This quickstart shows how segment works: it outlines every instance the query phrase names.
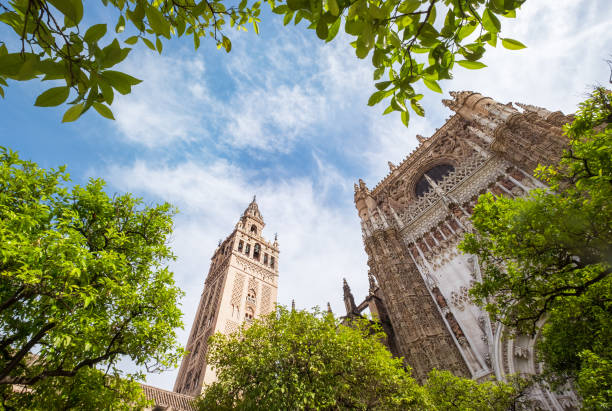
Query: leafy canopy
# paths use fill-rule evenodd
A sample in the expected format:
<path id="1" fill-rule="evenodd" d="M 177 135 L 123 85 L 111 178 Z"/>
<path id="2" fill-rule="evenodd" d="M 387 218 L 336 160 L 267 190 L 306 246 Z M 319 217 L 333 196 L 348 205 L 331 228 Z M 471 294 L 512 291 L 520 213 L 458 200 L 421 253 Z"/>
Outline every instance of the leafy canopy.
<path id="1" fill-rule="evenodd" d="M 526 47 L 517 40 L 501 37 L 501 21 L 505 18 L 514 18 L 517 10 L 526 0 L 316 0 L 267 0 L 273 8 L 273 12 L 284 16 L 284 23 L 306 21 L 309 29 L 314 29 L 319 38 L 328 42 L 335 38 L 342 26 L 347 34 L 356 39 L 351 43 L 357 56 L 362 59 L 371 54 L 377 91 L 371 96 L 367 104 L 374 105 L 387 98 L 390 102 L 384 113 L 399 111 L 404 124 L 408 126 L 410 109 L 422 117 L 425 113 L 419 101 L 423 96 L 415 87 L 420 82 L 433 91 L 442 93 L 438 80 L 450 79 L 456 64 L 467 69 L 479 69 L 487 66 L 479 61 L 484 55 L 487 45 L 495 47 L 501 42 L 502 46 L 513 51 Z"/>
<path id="2" fill-rule="evenodd" d="M 463 251 L 478 255 L 482 267 L 483 281 L 474 286 L 472 293 L 494 318 L 521 332 L 534 333 L 539 324 L 545 320 L 539 350 L 552 380 L 564 381 L 568 378 L 575 379 L 587 409 L 608 409 L 612 404 L 612 380 L 610 372 L 612 329 L 612 282 L 610 276 L 612 265 L 612 124 L 612 96 L 610 91 L 599 88 L 582 104 L 572 124 L 564 126 L 569 146 L 558 165 L 538 168 L 535 174 L 550 186 L 547 190 L 533 190 L 526 198 L 510 199 L 489 194 L 480 197 L 472 218 L 476 233 L 467 235 L 461 246 Z"/>
<path id="3" fill-rule="evenodd" d="M 36 106 L 57 106 L 69 101 L 69 107 L 62 118 L 64 122 L 74 121 L 92 107 L 103 117 L 114 119 L 110 106 L 116 92 L 127 95 L 140 80 L 113 68 L 127 57 L 133 45 L 140 41 L 151 49 L 162 53 L 164 40 L 176 36 L 191 35 L 197 50 L 203 37 L 212 37 L 218 46 L 229 52 L 233 44 L 223 31 L 228 26 L 241 30 L 252 24 L 255 32 L 259 32 L 260 1 L 254 1 L 249 7 L 248 0 L 232 1 L 214 0 L 100 0 L 102 4 L 113 8 L 120 13 L 111 34 L 107 23 L 102 22 L 83 28 L 84 0 L 15 0 L 7 3 L 0 1 L 0 22 L 12 28 L 18 39 L 19 49 L 11 50 L 0 40 L 0 95 L 4 96 L 7 79 L 21 81 L 40 77 L 44 80 L 63 80 L 65 85 L 49 88 L 36 99 Z M 510 51 L 525 48 L 519 41 L 500 36 L 502 19 L 515 17 L 516 11 L 525 0 L 286 0 L 267 0 L 274 13 L 283 16 L 284 23 L 306 21 L 321 40 L 331 41 L 343 26 L 346 33 L 355 38 L 352 43 L 359 58 L 366 58 L 371 52 L 377 91 L 368 100 L 370 106 L 389 98 L 390 104 L 384 112 L 399 111 L 404 124 L 408 125 L 410 109 L 422 117 L 425 111 L 419 102 L 423 95 L 415 87 L 420 82 L 433 91 L 443 92 L 437 81 L 450 79 L 455 63 L 470 70 L 486 67 L 481 61 L 488 45 L 494 47 L 499 43 Z M 127 29 L 138 34 L 128 37 L 119 35 Z"/>
<path id="4" fill-rule="evenodd" d="M 0 360 L 0 394 L 4 406 L 25 409 L 78 409 L 119 408 L 142 401 L 141 391 L 133 380 L 143 377 L 140 373 L 123 375 L 118 366 L 119 361 L 127 358 L 150 371 L 174 366 L 182 353 L 173 330 L 183 324 L 177 302 L 182 293 L 174 284 L 173 276 L 165 264 L 174 257 L 167 243 L 175 210 L 168 204 L 148 207 L 128 194 L 109 197 L 104 191 L 104 181 L 92 180 L 85 186 L 64 187 L 69 178 L 63 167 L 57 170 L 43 170 L 34 163 L 21 160 L 16 153 L 3 148 L 0 152 Z M 12 390 L 15 384 L 25 387 L 22 392 Z"/>
<path id="5" fill-rule="evenodd" d="M 516 387 L 496 382 L 480 384 L 454 376 L 448 372 L 433 371 L 426 386 L 422 387 L 410 376 L 410 370 L 400 358 L 394 358 L 381 343 L 384 337 L 379 327 L 364 319 L 351 320 L 350 326 L 341 323 L 330 314 L 320 312 L 290 311 L 280 306 L 277 312 L 260 319 L 230 335 L 215 334 L 209 342 L 208 361 L 216 370 L 218 381 L 206 387 L 198 402 L 198 407 L 203 410 L 256 409 L 300 409 L 451 410 L 450 404 L 461 405 L 467 410 L 506 410 L 518 397 Z"/>
<path id="6" fill-rule="evenodd" d="M 102 116 L 113 119 L 113 114 L 109 107 L 114 99 L 114 93 L 127 94 L 140 80 L 112 68 L 125 59 L 131 50 L 130 46 L 140 41 L 148 47 L 161 53 L 163 48 L 163 40 L 176 36 L 192 36 L 195 49 L 199 47 L 201 39 L 208 36 L 213 38 L 219 48 L 223 47 L 228 53 L 232 47 L 230 39 L 222 33 L 227 26 L 246 31 L 246 25 L 251 24 L 258 33 L 260 2 L 255 0 L 249 8 L 246 0 L 230 7 L 220 0 L 201 1 L 187 0 L 162 1 L 158 0 L 99 0 L 105 6 L 109 6 L 119 12 L 119 17 L 110 29 L 104 22 L 83 28 L 84 0 L 14 0 L 9 2 L 0 1 L 0 22 L 12 28 L 19 39 L 20 49 L 8 50 L 7 45 L 0 41 L 0 95 L 4 96 L 3 86 L 8 86 L 6 79 L 22 81 L 40 77 L 44 80 L 63 80 L 65 85 L 48 89 L 36 99 L 35 106 L 57 106 L 69 100 L 70 107 L 63 116 L 63 122 L 74 121 L 92 107 Z M 121 38 L 120 34 L 127 29 L 137 35 Z"/>

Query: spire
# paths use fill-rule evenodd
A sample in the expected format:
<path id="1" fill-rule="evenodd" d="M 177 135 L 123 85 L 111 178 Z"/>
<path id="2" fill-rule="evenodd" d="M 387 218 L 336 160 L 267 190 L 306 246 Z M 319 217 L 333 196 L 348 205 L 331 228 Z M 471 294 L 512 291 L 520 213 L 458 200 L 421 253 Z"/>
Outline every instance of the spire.
<path id="1" fill-rule="evenodd" d="M 343 278 L 343 285 L 344 299 L 347 315 L 349 315 L 355 312 L 356 310 L 356 306 L 353 295 L 352 294 L 350 290 L 350 288 L 345 278 Z"/>
<path id="2" fill-rule="evenodd" d="M 421 135 L 417 134 L 416 137 L 420 144 L 424 143 L 426 140 L 426 138 Z"/>
<path id="3" fill-rule="evenodd" d="M 367 191 L 369 191 L 364 181 L 362 180 L 364 179 L 359 179 L 359 185 L 360 189 Z"/>
<path id="4" fill-rule="evenodd" d="M 388 165 L 391 172 L 392 172 L 397 168 L 396 165 L 395 165 L 390 161 L 388 161 Z"/>
<path id="5" fill-rule="evenodd" d="M 329 314 L 333 314 L 330 303 L 331 302 L 327 302 L 327 310 Z"/>
<path id="6" fill-rule="evenodd" d="M 295 310 L 295 301 L 296 300 L 292 299 L 292 307 L 291 309 L 293 313 Z"/>
<path id="7" fill-rule="evenodd" d="M 254 194 L 253 199 L 249 205 L 248 205 L 243 214 L 243 217 L 250 217 L 260 221 L 262 224 L 263 222 L 263 217 L 260 212 L 256 201 L 256 197 Z"/>
<path id="8" fill-rule="evenodd" d="M 460 108 L 464 105 L 468 97 L 472 95 L 477 94 L 471 91 L 464 91 L 458 92 L 452 91 L 449 93 L 452 98 L 452 100 L 447 99 L 443 99 L 442 102 L 445 106 L 456 112 L 458 112 Z"/>

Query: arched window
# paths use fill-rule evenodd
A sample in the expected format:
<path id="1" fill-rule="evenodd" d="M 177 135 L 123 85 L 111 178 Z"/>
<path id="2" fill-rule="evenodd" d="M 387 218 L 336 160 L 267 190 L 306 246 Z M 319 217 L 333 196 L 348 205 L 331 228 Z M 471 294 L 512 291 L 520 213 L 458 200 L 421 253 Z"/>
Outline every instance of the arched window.
<path id="1" fill-rule="evenodd" d="M 260 251 L 260 246 L 257 242 L 254 246 L 253 257 L 255 260 L 259 261 Z"/>
<path id="2" fill-rule="evenodd" d="M 247 295 L 247 301 L 254 304 L 256 303 L 256 294 L 254 289 L 249 289 Z"/>
<path id="3" fill-rule="evenodd" d="M 250 253 L 250 244 L 247 243 L 245 246 L 245 254 L 248 256 Z"/>
<path id="4" fill-rule="evenodd" d="M 275 262 L 275 257 L 271 256 L 270 259 L 270 267 L 273 268 L 274 268 Z"/>
<path id="5" fill-rule="evenodd" d="M 241 251 L 242 251 L 244 244 L 245 243 L 241 240 L 240 240 L 238 245 L 238 249 L 236 250 Z"/>
<path id="6" fill-rule="evenodd" d="M 264 253 L 264 256 L 263 261 L 264 265 L 267 265 L 268 263 L 268 254 Z"/>
<path id="7" fill-rule="evenodd" d="M 257 227 L 256 225 L 252 225 L 250 229 L 250 232 L 254 234 L 257 234 Z"/>
<path id="8" fill-rule="evenodd" d="M 453 166 L 449 164 L 440 164 L 432 168 L 425 173 L 424 173 L 436 183 L 440 181 L 447 175 L 454 170 Z M 421 197 L 431 189 L 431 186 L 424 175 L 418 181 L 415 186 L 415 193 L 417 197 Z"/>

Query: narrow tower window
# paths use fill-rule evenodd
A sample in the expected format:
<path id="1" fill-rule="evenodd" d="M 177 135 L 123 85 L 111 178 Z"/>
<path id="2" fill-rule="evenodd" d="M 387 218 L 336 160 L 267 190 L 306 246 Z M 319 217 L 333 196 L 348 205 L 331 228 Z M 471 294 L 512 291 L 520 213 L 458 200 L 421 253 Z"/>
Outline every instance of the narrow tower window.
<path id="1" fill-rule="evenodd" d="M 257 242 L 254 246 L 253 258 L 258 261 L 259 261 L 260 251 L 260 246 Z"/>
<path id="2" fill-rule="evenodd" d="M 244 243 L 242 240 L 240 240 L 238 245 L 238 249 L 236 250 L 241 251 L 242 251 Z"/>
<path id="3" fill-rule="evenodd" d="M 270 258 L 270 267 L 273 268 L 274 268 L 275 263 L 275 259 L 272 255 Z"/>
<path id="4" fill-rule="evenodd" d="M 268 263 L 268 254 L 264 253 L 264 256 L 263 261 L 264 265 L 267 265 Z"/>
<path id="5" fill-rule="evenodd" d="M 249 323 L 252 322 L 254 315 L 254 313 L 252 309 L 250 308 L 248 308 L 245 314 L 245 321 Z"/>
<path id="6" fill-rule="evenodd" d="M 250 244 L 247 243 L 245 247 L 245 254 L 248 256 L 250 253 Z"/>
<path id="7" fill-rule="evenodd" d="M 247 301 L 254 304 L 256 303 L 256 295 L 254 290 L 250 288 L 247 294 Z"/>
<path id="8" fill-rule="evenodd" d="M 250 232 L 254 234 L 257 234 L 257 227 L 256 225 L 252 225 L 250 229 Z"/>

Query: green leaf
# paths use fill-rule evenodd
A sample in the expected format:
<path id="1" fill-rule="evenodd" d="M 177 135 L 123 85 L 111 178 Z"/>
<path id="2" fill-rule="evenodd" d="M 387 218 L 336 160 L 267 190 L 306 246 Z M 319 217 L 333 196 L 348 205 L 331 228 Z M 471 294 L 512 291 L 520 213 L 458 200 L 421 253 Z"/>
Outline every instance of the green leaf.
<path id="1" fill-rule="evenodd" d="M 463 67 L 469 69 L 480 69 L 486 67 L 487 67 L 487 65 L 478 61 L 460 60 L 455 62 L 457 63 Z"/>
<path id="2" fill-rule="evenodd" d="M 433 91 L 440 93 L 442 93 L 442 89 L 441 88 L 436 81 L 427 79 L 423 79 L 423 81 L 426 86 Z"/>
<path id="3" fill-rule="evenodd" d="M 132 36 L 125 40 L 124 42 L 127 44 L 132 45 L 136 44 L 139 38 L 139 36 L 135 35 L 137 36 Z"/>
<path id="4" fill-rule="evenodd" d="M 155 45 L 149 39 L 145 37 L 141 37 L 141 39 L 145 44 L 148 48 L 154 51 L 156 50 Z M 196 35 L 195 35 L 196 37 L 198 36 Z"/>
<path id="5" fill-rule="evenodd" d="M 83 40 L 88 43 L 96 43 L 106 34 L 107 30 L 107 24 L 97 24 L 90 27 L 86 32 L 84 36 Z"/>
<path id="6" fill-rule="evenodd" d="M 121 48 L 119 43 L 117 39 L 114 39 L 111 43 L 102 50 L 102 57 L 100 61 L 102 67 L 105 68 L 111 67 L 119 63 L 124 60 L 127 56 L 131 49 L 129 48 Z"/>
<path id="7" fill-rule="evenodd" d="M 101 115 L 106 118 L 113 120 L 115 120 L 115 119 L 112 112 L 109 107 L 101 103 L 93 103 L 93 106 L 96 111 Z"/>
<path id="8" fill-rule="evenodd" d="M 338 16 L 340 12 L 337 0 L 328 0 L 328 6 L 330 13 L 334 16 Z"/>
<path id="9" fill-rule="evenodd" d="M 139 84 L 141 81 L 125 73 L 117 71 L 108 70 L 102 72 L 102 77 L 114 88 L 120 93 L 125 95 L 131 92 L 131 86 L 134 85 Z"/>
<path id="10" fill-rule="evenodd" d="M 391 105 L 389 106 L 384 110 L 383 115 L 386 115 L 394 111 L 395 111 Z"/>
<path id="11" fill-rule="evenodd" d="M 401 120 L 403 124 L 407 127 L 408 127 L 409 123 L 409 112 L 407 111 L 402 111 L 401 114 Z"/>
<path id="12" fill-rule="evenodd" d="M 107 104 L 111 105 L 114 99 L 114 93 L 112 87 L 103 79 L 99 79 L 98 84 L 104 100 Z"/>
<path id="13" fill-rule="evenodd" d="M 365 58 L 368 54 L 370 49 L 362 45 L 358 44 L 356 49 L 356 53 L 357 57 L 361 59 Z"/>
<path id="14" fill-rule="evenodd" d="M 222 42 L 225 49 L 228 54 L 230 52 L 232 48 L 232 44 L 230 40 L 230 39 L 225 36 L 223 36 Z"/>
<path id="15" fill-rule="evenodd" d="M 273 9 L 272 10 L 273 13 L 281 15 L 286 14 L 289 9 L 287 6 L 283 4 Z"/>
<path id="16" fill-rule="evenodd" d="M 46 0 L 64 15 L 64 16 L 70 20 L 71 25 L 77 25 L 81 20 L 83 16 L 83 5 L 81 0 Z"/>
<path id="17" fill-rule="evenodd" d="M 385 18 L 386 16 L 384 12 L 378 7 L 372 4 L 369 5 L 368 11 L 369 15 L 374 19 L 381 20 Z"/>
<path id="18" fill-rule="evenodd" d="M 476 29 L 477 25 L 475 22 L 472 22 L 468 24 L 464 24 L 461 28 L 458 33 L 458 40 L 460 41 L 467 37 Z"/>
<path id="19" fill-rule="evenodd" d="M 486 30 L 492 33 L 498 33 L 501 28 L 501 24 L 498 18 L 497 18 L 488 8 L 484 10 L 482 17 L 482 24 Z"/>
<path id="20" fill-rule="evenodd" d="M 325 42 L 329 42 L 333 40 L 336 36 L 339 31 L 340 26 L 341 22 L 341 18 L 339 18 L 330 26 L 328 36 Z"/>
<path id="21" fill-rule="evenodd" d="M 125 26 L 126 24 L 125 19 L 123 15 L 120 15 L 120 16 L 117 23 L 115 27 L 115 32 L 117 33 L 121 33 L 125 30 Z"/>
<path id="22" fill-rule="evenodd" d="M 372 106 L 378 103 L 384 98 L 386 97 L 386 92 L 384 91 L 377 91 L 371 95 L 368 101 L 368 105 L 371 106 Z"/>
<path id="23" fill-rule="evenodd" d="M 35 72 L 33 65 L 38 63 L 38 58 L 35 54 L 29 53 L 11 53 L 0 56 L 0 74 L 14 79 L 28 79 L 24 77 L 24 71 L 29 72 L 29 78 L 34 78 Z"/>
<path id="24" fill-rule="evenodd" d="M 160 55 L 162 53 L 163 45 L 161 39 L 158 37 L 156 37 L 156 48 Z"/>
<path id="25" fill-rule="evenodd" d="M 506 49 L 515 50 L 526 48 L 526 46 L 520 42 L 516 40 L 507 38 L 502 38 L 502 44 Z"/>
<path id="26" fill-rule="evenodd" d="M 51 88 L 47 90 L 38 96 L 34 104 L 36 106 L 42 107 L 46 107 L 57 106 L 65 102 L 69 95 L 70 88 L 66 86 L 62 87 L 57 87 Z"/>
<path id="27" fill-rule="evenodd" d="M 411 102 L 411 106 L 413 110 L 414 110 L 416 114 L 422 117 L 424 116 L 424 110 L 422 106 L 414 99 L 412 99 Z"/>
<path id="28" fill-rule="evenodd" d="M 319 38 L 323 40 L 327 39 L 329 33 L 327 24 L 321 19 L 320 19 L 317 24 L 316 29 L 316 33 Z"/>
<path id="29" fill-rule="evenodd" d="M 381 78 L 385 71 L 385 67 L 380 67 L 375 70 L 373 74 L 373 78 L 374 80 L 378 80 Z"/>
<path id="30" fill-rule="evenodd" d="M 63 117 L 62 122 L 72 122 L 78 119 L 82 113 L 85 106 L 81 103 L 72 106 L 66 111 Z"/>
<path id="31" fill-rule="evenodd" d="M 375 83 L 375 87 L 379 90 L 383 90 L 387 88 L 388 86 L 392 84 L 392 81 L 385 81 L 381 82 Z"/>
<path id="32" fill-rule="evenodd" d="M 155 34 L 170 38 L 170 25 L 163 14 L 159 10 L 157 7 L 148 4 L 145 8 L 145 12 L 149 25 Z"/>
<path id="33" fill-rule="evenodd" d="M 421 0 L 406 0 L 401 3 L 401 4 L 398 9 L 399 12 L 403 14 L 409 14 L 413 12 L 417 9 L 418 9 L 421 4 Z"/>

